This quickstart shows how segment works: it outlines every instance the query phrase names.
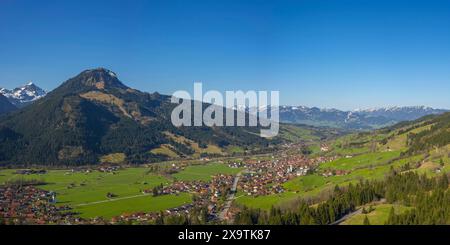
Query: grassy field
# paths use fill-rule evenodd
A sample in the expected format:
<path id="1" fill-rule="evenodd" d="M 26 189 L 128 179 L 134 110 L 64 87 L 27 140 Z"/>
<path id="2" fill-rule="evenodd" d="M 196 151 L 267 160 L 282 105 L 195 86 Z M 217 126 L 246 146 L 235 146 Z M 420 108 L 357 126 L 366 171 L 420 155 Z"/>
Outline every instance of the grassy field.
<path id="1" fill-rule="evenodd" d="M 287 182 L 283 185 L 287 190 L 294 191 L 306 191 L 321 187 L 325 185 L 327 181 L 323 176 L 313 175 L 309 175 L 307 176 L 303 176 L 299 177 Z"/>
<path id="2" fill-rule="evenodd" d="M 109 219 L 120 214 L 129 214 L 142 211 L 151 212 L 155 212 L 172 208 L 180 206 L 184 204 L 188 204 L 192 201 L 190 194 L 182 193 L 177 196 L 172 195 L 168 195 L 156 197 L 150 195 L 142 196 L 132 197 L 125 199 L 114 200 L 106 202 L 95 203 L 87 205 L 77 206 L 75 210 L 81 213 L 81 217 L 89 218 L 94 217 L 103 217 Z"/>
<path id="3" fill-rule="evenodd" d="M 369 153 L 356 156 L 349 158 L 343 158 L 330 162 L 325 163 L 320 165 L 320 169 L 348 170 L 354 170 L 352 169 L 367 167 L 379 165 L 386 163 L 391 160 L 400 156 L 400 151 L 387 151 L 385 152 L 381 152 Z"/>
<path id="4" fill-rule="evenodd" d="M 238 192 L 236 196 L 235 202 L 238 204 L 253 208 L 268 210 L 273 206 L 286 202 L 286 201 L 295 200 L 298 196 L 297 194 L 290 192 L 286 192 L 281 194 L 273 195 L 262 196 L 256 197 L 244 195 L 244 193 Z"/>
<path id="5" fill-rule="evenodd" d="M 391 139 L 385 145 L 381 146 L 381 150 L 385 150 L 389 149 L 394 150 L 398 150 L 403 151 L 407 149 L 407 134 L 412 133 L 416 134 L 426 130 L 428 130 L 433 126 L 431 125 L 427 125 L 425 126 L 419 127 L 408 131 L 402 134 L 396 135 L 391 134 Z"/>
<path id="6" fill-rule="evenodd" d="M 342 223 L 342 225 L 363 225 L 366 215 L 371 225 L 384 225 L 388 219 L 391 208 L 394 207 L 394 211 L 396 214 L 400 214 L 412 208 L 400 205 L 385 204 L 381 204 L 379 205 L 373 206 L 374 210 L 367 214 L 358 214 L 349 218 L 349 219 Z M 369 205 L 364 208 L 369 209 Z"/>
<path id="7" fill-rule="evenodd" d="M 114 153 L 112 154 L 106 155 L 100 158 L 100 162 L 105 163 L 110 163 L 117 164 L 124 163 L 126 158 L 126 155 L 123 153 Z"/>
<path id="8" fill-rule="evenodd" d="M 222 174 L 228 174 L 235 175 L 243 169 L 235 168 L 231 168 L 224 164 L 218 163 L 211 163 L 213 164 L 201 165 L 197 165 L 189 166 L 180 172 L 172 175 L 172 176 L 178 180 L 189 181 L 201 180 L 202 181 L 210 181 L 213 175 Z"/>
<path id="9" fill-rule="evenodd" d="M 72 173 L 66 170 L 50 170 L 47 174 L 41 175 L 19 175 L 15 174 L 15 170 L 0 170 L 0 183 L 7 181 L 25 179 L 23 180 L 31 179 L 40 180 L 48 183 L 40 187 L 46 190 L 57 192 L 57 203 L 63 205 L 70 205 L 76 212 L 80 212 L 82 217 L 89 217 L 100 216 L 104 214 L 109 217 L 132 211 L 158 211 L 182 205 L 190 201 L 189 195 L 172 196 L 165 196 L 162 198 L 154 198 L 149 196 L 141 197 L 136 197 L 143 194 L 140 192 L 145 189 L 150 189 L 158 185 L 163 184 L 167 185 L 171 182 L 169 179 L 149 173 L 146 168 L 129 168 L 119 171 L 114 174 L 95 171 L 88 173 Z M 108 192 L 115 194 L 117 197 L 111 199 L 106 196 Z"/>
<path id="10" fill-rule="evenodd" d="M 231 154 L 236 153 L 244 153 L 245 151 L 242 147 L 236 146 L 228 146 L 226 149 L 227 152 Z"/>
<path id="11" fill-rule="evenodd" d="M 177 153 L 174 150 L 171 145 L 165 144 L 164 144 L 157 148 L 151 150 L 151 153 L 156 154 L 164 155 L 169 157 L 171 158 L 175 158 L 179 157 Z"/>
<path id="12" fill-rule="evenodd" d="M 294 125 L 283 125 L 282 129 L 280 133 L 281 138 L 285 139 L 291 142 L 306 141 L 314 141 L 316 142 L 320 140 L 320 137 L 316 136 L 313 131 L 306 128 L 299 127 Z"/>

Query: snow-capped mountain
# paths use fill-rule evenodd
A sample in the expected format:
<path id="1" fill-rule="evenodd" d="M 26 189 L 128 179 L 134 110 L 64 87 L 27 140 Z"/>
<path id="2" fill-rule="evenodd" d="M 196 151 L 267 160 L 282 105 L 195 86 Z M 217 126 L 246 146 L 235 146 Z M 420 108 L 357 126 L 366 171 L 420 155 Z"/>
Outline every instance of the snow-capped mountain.
<path id="1" fill-rule="evenodd" d="M 441 114 L 449 111 L 448 110 L 438 109 L 422 106 L 399 107 L 379 108 L 361 110 L 361 109 L 350 111 L 343 111 L 335 109 L 322 109 L 315 107 L 310 108 L 303 106 L 280 106 L 280 121 L 288 123 L 296 123 L 317 126 L 325 126 L 349 129 L 374 129 L 392 125 L 402 121 L 409 121 L 417 119 L 427 115 Z"/>
<path id="2" fill-rule="evenodd" d="M 355 112 L 363 115 L 378 116 L 388 117 L 389 118 L 400 121 L 407 121 L 414 120 L 427 115 L 440 114 L 448 111 L 447 110 L 435 109 L 430 107 L 420 106 L 412 106 L 402 107 L 394 106 L 396 107 L 380 108 L 376 108 L 364 110 L 356 110 Z"/>
<path id="3" fill-rule="evenodd" d="M 45 96 L 47 93 L 42 89 L 31 82 L 30 82 L 25 85 L 11 90 L 4 88 L 0 88 L 0 93 L 4 95 L 12 104 L 20 108 L 29 104 L 36 100 L 41 98 Z"/>

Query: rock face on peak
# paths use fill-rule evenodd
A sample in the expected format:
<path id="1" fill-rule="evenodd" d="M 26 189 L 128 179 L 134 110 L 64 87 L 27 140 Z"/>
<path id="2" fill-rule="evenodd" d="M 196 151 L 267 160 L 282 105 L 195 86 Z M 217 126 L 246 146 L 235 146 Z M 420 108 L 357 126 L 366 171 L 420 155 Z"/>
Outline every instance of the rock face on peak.
<path id="1" fill-rule="evenodd" d="M 129 88 L 120 81 L 115 73 L 106 69 L 87 70 L 68 80 L 42 98 L 16 112 L 8 114 L 0 119 L 0 165 L 13 164 L 25 166 L 34 164 L 59 166 L 91 164 L 99 163 L 103 157 L 116 154 L 123 156 L 123 162 L 137 164 L 168 159 L 164 152 L 169 152 L 170 157 L 199 157 L 207 152 L 210 145 L 215 152 L 207 154 L 222 154 L 220 150 L 229 145 L 244 147 L 248 149 L 254 146 L 259 149 L 268 146 L 269 141 L 259 137 L 259 128 L 225 127 L 176 127 L 171 124 L 170 116 L 175 104 L 170 103 L 170 97 L 156 93 L 152 94 Z"/>
<path id="2" fill-rule="evenodd" d="M 62 85 L 52 92 L 67 93 L 75 93 L 94 89 L 99 90 L 125 90 L 129 88 L 120 81 L 115 73 L 107 69 L 100 68 L 94 69 L 86 70 L 81 73 L 75 77 L 70 79 L 62 84 Z"/>
<path id="3" fill-rule="evenodd" d="M 9 90 L 5 88 L 1 88 L 0 90 L 0 94 L 4 95 L 13 105 L 19 108 L 21 108 L 32 103 L 33 102 L 45 96 L 46 95 L 46 91 L 36 85 L 32 82 L 30 82 L 25 85 L 14 89 L 13 90 Z"/>

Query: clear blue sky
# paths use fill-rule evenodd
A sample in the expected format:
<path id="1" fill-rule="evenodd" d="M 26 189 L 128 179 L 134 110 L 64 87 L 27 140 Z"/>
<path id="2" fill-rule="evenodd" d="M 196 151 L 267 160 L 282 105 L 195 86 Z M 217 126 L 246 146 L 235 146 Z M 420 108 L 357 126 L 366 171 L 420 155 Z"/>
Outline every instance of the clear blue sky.
<path id="1" fill-rule="evenodd" d="M 88 68 L 105 67 L 115 71 L 127 85 L 144 91 L 170 94 L 177 89 L 192 90 L 193 81 L 202 81 L 207 89 L 226 90 L 280 90 L 282 104 L 302 105 L 346 109 L 401 105 L 424 105 L 450 109 L 450 1 L 366 1 L 362 0 L 294 1 L 221 1 L 217 0 L 205 1 L 142 1 L 138 0 L 68 1 L 0 0 L 0 86 L 12 88 L 31 80 L 47 90 L 53 89 L 62 82 Z"/>

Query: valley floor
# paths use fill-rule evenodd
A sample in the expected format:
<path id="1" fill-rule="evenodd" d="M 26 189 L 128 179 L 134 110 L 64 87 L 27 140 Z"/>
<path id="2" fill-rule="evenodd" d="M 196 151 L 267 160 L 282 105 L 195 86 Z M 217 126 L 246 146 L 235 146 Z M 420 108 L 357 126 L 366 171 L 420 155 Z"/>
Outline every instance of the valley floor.
<path id="1" fill-rule="evenodd" d="M 280 152 L 264 155 L 191 161 L 177 161 L 157 163 L 142 167 L 102 166 L 93 168 L 87 167 L 59 170 L 44 170 L 40 171 L 11 169 L 0 169 L 0 183 L 4 185 L 34 183 L 40 188 L 56 195 L 56 206 L 70 207 L 70 212 L 84 219 L 100 218 L 107 221 L 113 220 L 139 222 L 158 219 L 158 214 L 171 215 L 182 215 L 193 212 L 206 212 L 204 219 L 213 222 L 230 222 L 242 207 L 269 210 L 273 207 L 288 208 L 300 200 L 325 200 L 337 186 L 342 187 L 368 180 L 382 180 L 393 170 L 401 173 L 416 172 L 431 177 L 450 172 L 449 146 L 435 149 L 428 154 L 405 155 L 407 132 L 397 131 L 397 133 L 348 135 L 329 142 L 315 142 L 311 144 L 289 144 Z M 344 217 L 337 223 L 344 224 L 363 224 L 367 218 L 371 224 L 384 224 L 392 207 L 398 214 L 412 208 L 403 205 L 382 203 L 377 203 L 369 206 L 359 207 L 355 212 Z M 429 125 L 412 129 L 414 133 L 429 129 Z M 314 150 L 308 155 L 302 153 L 306 146 Z"/>

